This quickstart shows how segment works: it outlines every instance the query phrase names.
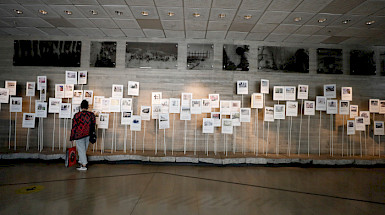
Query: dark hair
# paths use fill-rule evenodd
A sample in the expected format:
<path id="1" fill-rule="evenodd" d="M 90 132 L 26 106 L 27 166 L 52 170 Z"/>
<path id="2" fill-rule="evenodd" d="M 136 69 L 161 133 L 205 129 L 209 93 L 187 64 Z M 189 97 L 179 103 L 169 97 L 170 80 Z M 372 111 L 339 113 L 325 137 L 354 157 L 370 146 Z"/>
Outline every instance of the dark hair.
<path id="1" fill-rule="evenodd" d="M 84 100 L 81 102 L 81 109 L 88 109 L 89 105 L 88 106 L 88 101 Z"/>

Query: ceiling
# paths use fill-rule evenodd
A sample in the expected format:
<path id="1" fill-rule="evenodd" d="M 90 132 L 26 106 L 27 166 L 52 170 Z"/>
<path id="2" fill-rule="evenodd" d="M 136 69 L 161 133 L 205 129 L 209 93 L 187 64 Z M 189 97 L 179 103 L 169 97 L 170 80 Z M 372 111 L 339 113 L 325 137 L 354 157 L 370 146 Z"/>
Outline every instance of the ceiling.
<path id="1" fill-rule="evenodd" d="M 322 43 L 326 44 L 371 45 L 381 46 L 385 45 L 385 0 L 379 0 L 0 0 L 0 35 L 37 36 L 88 36 L 94 38 L 182 38 L 242 40 L 257 41 L 317 44 Z M 365 23 L 372 21 L 371 26 Z"/>

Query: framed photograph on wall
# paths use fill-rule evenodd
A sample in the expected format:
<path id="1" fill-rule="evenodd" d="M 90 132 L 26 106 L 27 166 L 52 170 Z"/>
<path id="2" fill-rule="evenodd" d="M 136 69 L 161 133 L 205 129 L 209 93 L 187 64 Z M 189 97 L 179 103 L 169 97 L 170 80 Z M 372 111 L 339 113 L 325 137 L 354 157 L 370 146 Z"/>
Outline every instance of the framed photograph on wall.
<path id="1" fill-rule="evenodd" d="M 247 45 L 243 45 L 225 44 L 223 47 L 223 70 L 240 71 L 249 71 L 249 46 Z"/>
<path id="2" fill-rule="evenodd" d="M 115 68 L 116 64 L 116 46 L 117 46 L 116 42 L 105 42 L 91 41 L 90 52 L 90 67 L 102 67 Z"/>
<path id="3" fill-rule="evenodd" d="M 212 44 L 188 44 L 187 47 L 187 69 L 190 70 L 212 70 L 213 68 L 214 54 L 214 45 Z"/>
<path id="4" fill-rule="evenodd" d="M 374 51 L 370 50 L 351 50 L 350 53 L 350 75 L 375 75 L 376 73 L 376 64 L 374 56 Z"/>
<path id="5" fill-rule="evenodd" d="M 343 74 L 343 62 L 342 49 L 319 48 L 318 48 L 317 51 L 317 73 L 322 74 Z"/>

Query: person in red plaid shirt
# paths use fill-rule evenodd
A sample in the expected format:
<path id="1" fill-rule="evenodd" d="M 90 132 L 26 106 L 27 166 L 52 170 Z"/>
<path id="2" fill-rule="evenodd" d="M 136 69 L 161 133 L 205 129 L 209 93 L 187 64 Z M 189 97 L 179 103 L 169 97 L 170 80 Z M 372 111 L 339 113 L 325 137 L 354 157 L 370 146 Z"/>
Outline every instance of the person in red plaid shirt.
<path id="1" fill-rule="evenodd" d="M 72 127 L 71 132 L 70 141 L 75 141 L 79 157 L 79 163 L 81 166 L 76 169 L 82 171 L 87 169 L 87 158 L 86 153 L 89 143 L 90 136 L 95 130 L 96 119 L 94 113 L 88 111 L 88 103 L 85 99 L 81 103 L 81 111 L 75 114 L 72 121 Z"/>

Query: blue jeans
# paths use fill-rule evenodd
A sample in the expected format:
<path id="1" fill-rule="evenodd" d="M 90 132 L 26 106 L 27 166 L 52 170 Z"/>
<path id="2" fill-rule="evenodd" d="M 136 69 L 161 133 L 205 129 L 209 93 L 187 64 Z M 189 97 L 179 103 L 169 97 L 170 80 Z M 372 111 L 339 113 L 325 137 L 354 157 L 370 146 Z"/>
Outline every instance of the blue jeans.
<path id="1" fill-rule="evenodd" d="M 76 146 L 78 153 L 79 159 L 79 163 L 85 166 L 88 162 L 87 163 L 87 158 L 86 153 L 88 148 L 89 142 L 89 136 L 83 138 L 76 140 L 75 139 Z"/>

